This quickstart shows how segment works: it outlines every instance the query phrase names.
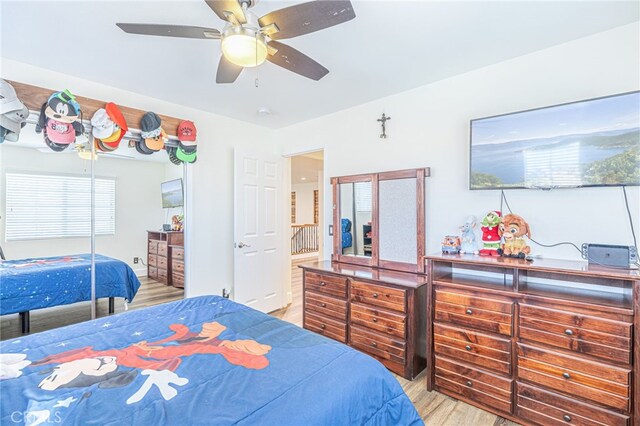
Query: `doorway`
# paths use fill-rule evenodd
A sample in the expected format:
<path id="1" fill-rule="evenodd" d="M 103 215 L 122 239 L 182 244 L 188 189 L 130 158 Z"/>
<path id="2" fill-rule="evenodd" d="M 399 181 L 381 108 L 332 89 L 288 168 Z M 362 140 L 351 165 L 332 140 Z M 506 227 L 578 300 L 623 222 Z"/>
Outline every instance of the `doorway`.
<path id="1" fill-rule="evenodd" d="M 288 157 L 290 165 L 288 182 L 290 186 L 285 221 L 289 227 L 288 241 L 289 245 L 289 255 L 285 266 L 289 278 L 286 282 L 287 306 L 274 314 L 284 320 L 302 326 L 302 271 L 298 266 L 304 263 L 319 261 L 323 259 L 323 247 L 325 243 L 324 229 L 326 229 L 324 210 L 325 187 L 324 176 L 324 150 L 320 150 L 298 154 Z"/>

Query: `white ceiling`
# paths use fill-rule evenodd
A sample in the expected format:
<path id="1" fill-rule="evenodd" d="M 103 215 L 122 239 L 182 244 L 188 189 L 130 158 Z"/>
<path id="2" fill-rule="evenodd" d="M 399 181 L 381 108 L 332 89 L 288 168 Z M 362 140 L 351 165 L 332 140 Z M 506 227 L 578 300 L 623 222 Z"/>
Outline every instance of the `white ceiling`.
<path id="1" fill-rule="evenodd" d="M 180 24 L 222 28 L 223 24 L 202 0 L 174 1 L 1 1 L 1 55 L 7 58 L 260 125 L 277 128 L 300 122 L 518 56 L 639 20 L 640 1 L 414 1 L 352 0 L 357 18 L 339 26 L 285 41 L 330 69 L 330 74 L 318 82 L 306 79 L 269 63 L 245 71 L 233 85 L 216 85 L 215 75 L 220 49 L 219 41 L 126 35 L 114 25 L 118 22 Z M 301 1 L 262 0 L 253 10 L 258 16 Z M 268 107 L 273 113 L 263 117 L 255 112 L 261 107 Z M 260 79 L 258 88 L 253 84 L 256 77 Z"/>

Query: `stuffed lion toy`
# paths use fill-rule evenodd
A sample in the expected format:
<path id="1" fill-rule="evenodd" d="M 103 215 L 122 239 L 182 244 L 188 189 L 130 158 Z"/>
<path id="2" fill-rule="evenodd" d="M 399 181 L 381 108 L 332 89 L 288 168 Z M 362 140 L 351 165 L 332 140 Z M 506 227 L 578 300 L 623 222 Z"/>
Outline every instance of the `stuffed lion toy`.
<path id="1" fill-rule="evenodd" d="M 531 232 L 528 223 L 520 216 L 513 214 L 508 214 L 501 219 L 498 230 L 499 234 L 502 239 L 502 242 L 498 251 L 501 256 L 510 257 L 524 258 L 532 251 L 526 243 L 524 239 L 525 234 L 530 240 L 531 236 Z"/>

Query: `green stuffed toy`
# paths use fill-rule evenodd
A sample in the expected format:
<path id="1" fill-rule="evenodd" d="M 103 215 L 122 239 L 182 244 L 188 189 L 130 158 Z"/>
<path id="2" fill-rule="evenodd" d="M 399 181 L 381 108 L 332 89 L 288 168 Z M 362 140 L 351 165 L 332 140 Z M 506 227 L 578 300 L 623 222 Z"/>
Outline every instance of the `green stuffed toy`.
<path id="1" fill-rule="evenodd" d="M 482 234 L 483 249 L 479 250 L 479 254 L 485 256 L 499 256 L 498 251 L 500 244 L 499 226 L 501 219 L 501 211 L 491 211 L 485 216 L 481 222 L 482 226 L 481 228 Z"/>

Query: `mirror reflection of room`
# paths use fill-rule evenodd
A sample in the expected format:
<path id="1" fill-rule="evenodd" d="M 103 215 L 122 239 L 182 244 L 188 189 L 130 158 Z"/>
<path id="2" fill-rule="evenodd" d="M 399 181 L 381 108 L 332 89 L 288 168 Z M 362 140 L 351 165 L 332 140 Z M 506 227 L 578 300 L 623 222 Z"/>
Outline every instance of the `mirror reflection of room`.
<path id="1" fill-rule="evenodd" d="M 372 182 L 356 182 L 354 183 L 344 183 L 340 184 L 340 201 L 342 255 L 364 256 L 368 257 L 372 256 Z"/>
<path id="2" fill-rule="evenodd" d="M 2 259 L 0 263 L 0 338 L 4 339 L 84 321 L 111 314 L 184 298 L 184 165 L 162 150 L 153 154 L 135 149 L 141 137 L 116 125 L 100 127 L 100 120 L 78 119 L 68 129 L 79 128 L 64 137 L 53 133 L 55 129 L 46 123 L 51 118 L 40 119 L 48 103 L 70 99 L 60 92 L 60 96 L 52 95 L 40 111 L 26 109 L 23 124 L 12 137 L 0 139 L 0 240 Z M 91 289 L 92 227 L 95 237 L 95 292 Z M 117 106 L 111 104 L 112 111 L 98 110 L 93 116 L 110 114 Z M 99 142 L 109 144 L 109 149 L 97 149 Z M 64 124 L 56 123 L 57 128 L 65 128 Z M 98 301 L 93 306 L 92 296 Z"/>

